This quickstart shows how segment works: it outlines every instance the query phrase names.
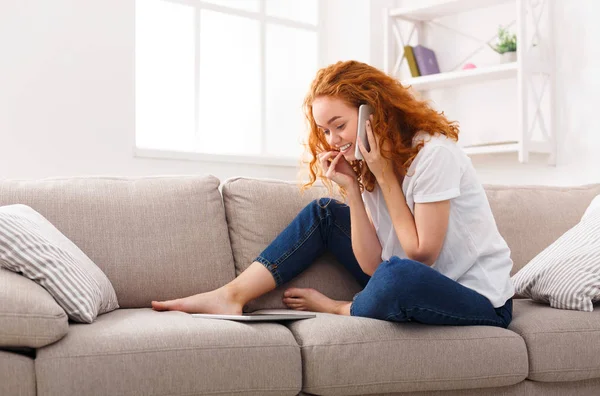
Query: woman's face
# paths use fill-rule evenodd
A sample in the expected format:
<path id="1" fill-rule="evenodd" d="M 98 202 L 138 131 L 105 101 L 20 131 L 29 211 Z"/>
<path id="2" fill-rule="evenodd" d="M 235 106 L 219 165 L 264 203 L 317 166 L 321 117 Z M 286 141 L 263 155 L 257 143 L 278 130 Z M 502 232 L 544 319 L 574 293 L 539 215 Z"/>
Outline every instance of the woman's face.
<path id="1" fill-rule="evenodd" d="M 332 149 L 342 151 L 347 161 L 352 161 L 356 159 L 354 154 L 357 135 L 357 131 L 358 109 L 347 104 L 343 101 L 339 99 L 327 96 L 320 96 L 315 99 L 312 104 L 312 113 L 315 121 L 319 128 L 320 132 L 324 134 L 326 140 Z"/>

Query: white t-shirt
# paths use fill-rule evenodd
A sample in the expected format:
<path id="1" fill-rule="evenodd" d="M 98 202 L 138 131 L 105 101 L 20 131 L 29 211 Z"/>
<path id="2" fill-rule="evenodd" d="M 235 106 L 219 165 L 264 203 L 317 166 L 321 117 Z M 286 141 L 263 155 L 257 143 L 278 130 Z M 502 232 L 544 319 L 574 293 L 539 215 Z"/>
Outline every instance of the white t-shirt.
<path id="1" fill-rule="evenodd" d="M 413 161 L 403 182 L 402 189 L 408 206 L 414 216 L 414 204 L 451 200 L 448 228 L 441 251 L 431 268 L 488 298 L 494 307 L 502 307 L 514 294 L 514 287 L 510 278 L 510 273 L 513 263 L 510 257 L 510 249 L 498 230 L 484 190 L 476 175 L 470 159 L 454 141 L 441 134 L 430 136 L 424 132 L 415 136 L 414 142 L 422 138 L 426 142 Z M 363 191 L 362 198 L 371 215 L 382 249 L 382 260 L 387 261 L 393 256 L 407 258 L 401 246 L 394 228 L 380 187 L 376 184 L 373 192 Z"/>

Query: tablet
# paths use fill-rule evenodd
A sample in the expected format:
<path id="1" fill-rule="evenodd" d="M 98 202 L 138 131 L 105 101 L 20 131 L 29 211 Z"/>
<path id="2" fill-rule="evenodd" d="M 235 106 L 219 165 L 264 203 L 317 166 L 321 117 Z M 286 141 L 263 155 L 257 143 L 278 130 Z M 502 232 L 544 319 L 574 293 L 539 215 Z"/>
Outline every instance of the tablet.
<path id="1" fill-rule="evenodd" d="M 311 318 L 315 318 L 317 316 L 314 314 L 256 314 L 246 313 L 248 314 L 236 315 L 214 314 L 191 314 L 194 318 L 217 319 L 252 322 L 261 321 L 283 321 L 305 319 Z"/>

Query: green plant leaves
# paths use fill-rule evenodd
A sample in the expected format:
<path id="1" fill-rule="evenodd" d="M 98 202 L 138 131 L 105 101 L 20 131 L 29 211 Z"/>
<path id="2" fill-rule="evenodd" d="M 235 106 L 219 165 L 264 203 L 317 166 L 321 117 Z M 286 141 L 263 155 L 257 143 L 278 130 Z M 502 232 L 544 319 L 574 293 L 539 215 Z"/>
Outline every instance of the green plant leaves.
<path id="1" fill-rule="evenodd" d="M 498 39 L 496 45 L 489 45 L 493 50 L 501 54 L 508 52 L 515 52 L 517 49 L 517 43 L 516 34 L 511 34 L 508 29 L 501 26 L 499 26 L 498 33 Z"/>

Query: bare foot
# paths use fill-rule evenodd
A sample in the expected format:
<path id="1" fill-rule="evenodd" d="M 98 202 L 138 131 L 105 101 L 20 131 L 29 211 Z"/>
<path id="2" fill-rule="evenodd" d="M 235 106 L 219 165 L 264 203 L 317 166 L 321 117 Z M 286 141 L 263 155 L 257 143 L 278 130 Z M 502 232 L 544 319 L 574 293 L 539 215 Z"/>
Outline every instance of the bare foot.
<path id="1" fill-rule="evenodd" d="M 351 302 L 333 300 L 314 289 L 308 288 L 289 288 L 284 293 L 283 301 L 289 308 L 297 310 L 330 313 L 344 315 L 349 315 L 349 309 Z"/>
<path id="2" fill-rule="evenodd" d="M 242 314 L 243 304 L 236 302 L 231 293 L 224 287 L 208 292 L 202 293 L 180 299 L 165 301 L 152 301 L 152 309 L 159 311 L 166 311 L 170 310 L 179 311 L 190 313 L 229 314 Z"/>

